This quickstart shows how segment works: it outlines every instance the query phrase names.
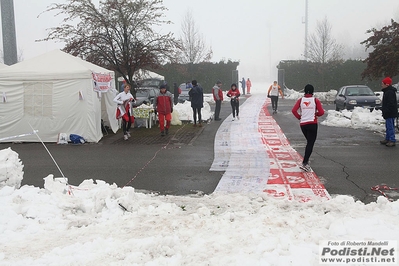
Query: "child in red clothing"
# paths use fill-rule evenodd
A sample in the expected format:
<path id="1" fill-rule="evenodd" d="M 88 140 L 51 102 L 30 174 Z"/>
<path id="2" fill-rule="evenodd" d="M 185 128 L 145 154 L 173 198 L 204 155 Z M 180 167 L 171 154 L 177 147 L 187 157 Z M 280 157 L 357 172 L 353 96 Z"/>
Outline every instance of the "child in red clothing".
<path id="1" fill-rule="evenodd" d="M 235 119 L 236 116 L 238 120 L 239 118 L 239 99 L 240 93 L 238 89 L 237 90 L 237 86 L 234 82 L 231 86 L 231 89 L 228 91 L 227 96 L 231 98 L 231 101 L 230 101 L 232 108 L 233 122 Z"/>
<path id="2" fill-rule="evenodd" d="M 162 136 L 168 135 L 171 122 L 171 118 L 172 118 L 171 114 L 173 111 L 173 97 L 172 93 L 166 90 L 166 86 L 161 84 L 160 89 L 160 93 L 155 97 L 153 106 L 155 110 L 158 114 L 159 121 L 161 133 L 161 137 Z M 165 125 L 165 119 L 166 121 L 166 128 Z"/>

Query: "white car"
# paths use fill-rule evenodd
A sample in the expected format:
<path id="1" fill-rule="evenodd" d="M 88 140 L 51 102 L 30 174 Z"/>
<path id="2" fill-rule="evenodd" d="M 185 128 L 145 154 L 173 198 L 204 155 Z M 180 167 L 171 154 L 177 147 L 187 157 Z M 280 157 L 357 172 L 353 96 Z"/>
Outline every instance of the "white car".
<path id="1" fill-rule="evenodd" d="M 190 101 L 189 92 L 192 87 L 191 83 L 183 83 L 179 85 L 179 91 L 178 102 L 181 103 L 182 103 L 186 101 Z"/>

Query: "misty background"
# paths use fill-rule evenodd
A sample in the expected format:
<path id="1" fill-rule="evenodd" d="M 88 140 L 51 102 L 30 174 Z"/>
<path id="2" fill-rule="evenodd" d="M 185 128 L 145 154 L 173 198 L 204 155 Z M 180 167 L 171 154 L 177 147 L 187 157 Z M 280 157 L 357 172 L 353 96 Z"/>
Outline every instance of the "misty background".
<path id="1" fill-rule="evenodd" d="M 305 40 L 305 28 L 306 0 L 290 0 L 272 1 L 248 0 L 244 2 L 223 0 L 163 0 L 164 5 L 169 9 L 165 13 L 164 20 L 170 20 L 172 24 L 164 26 L 158 30 L 165 33 L 172 32 L 176 38 L 181 35 L 181 24 L 187 12 L 191 12 L 197 27 L 204 39 L 206 45 L 212 49 L 213 55 L 210 62 L 218 62 L 224 60 L 231 60 L 240 62 L 238 68 L 240 77 L 250 77 L 253 82 L 269 82 L 277 78 L 277 66 L 281 60 L 299 60 L 304 59 Z M 326 18 L 332 27 L 331 32 L 336 41 L 343 46 L 343 59 L 363 59 L 367 57 L 364 46 L 359 43 L 368 38 L 367 30 L 374 27 L 379 28 L 389 24 L 391 19 L 399 21 L 399 2 L 395 0 L 353 0 L 349 1 L 339 0 L 308 0 L 308 36 L 315 32 L 317 23 Z M 40 14 L 52 3 L 63 3 L 67 1 L 45 0 L 36 1 L 20 0 L 14 0 L 14 8 L 16 24 L 17 45 L 19 60 L 28 59 L 55 49 L 62 49 L 64 44 L 55 42 L 34 42 L 47 36 L 47 28 L 58 26 L 61 22 L 62 17 L 54 17 L 55 13 L 51 12 Z M 91 1 L 98 4 L 98 0 Z"/>

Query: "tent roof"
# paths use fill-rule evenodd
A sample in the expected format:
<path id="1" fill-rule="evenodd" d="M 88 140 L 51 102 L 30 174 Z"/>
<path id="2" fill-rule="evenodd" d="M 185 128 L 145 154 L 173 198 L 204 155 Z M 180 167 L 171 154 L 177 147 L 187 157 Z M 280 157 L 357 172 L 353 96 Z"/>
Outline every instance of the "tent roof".
<path id="1" fill-rule="evenodd" d="M 135 71 L 134 79 L 138 79 L 139 78 L 140 80 L 153 78 L 156 79 L 164 80 L 165 78 L 165 77 L 159 74 L 148 70 L 143 70 L 141 69 L 136 72 Z M 124 78 L 119 76 L 118 81 L 124 81 Z"/>
<path id="2" fill-rule="evenodd" d="M 80 79 L 88 78 L 92 71 L 99 73 L 114 73 L 111 71 L 93 64 L 59 50 L 54 50 L 49 52 L 27 60 L 18 63 L 11 66 L 0 69 L 0 80 L 13 80 L 17 79 L 22 81 L 27 80 L 51 80 Z"/>

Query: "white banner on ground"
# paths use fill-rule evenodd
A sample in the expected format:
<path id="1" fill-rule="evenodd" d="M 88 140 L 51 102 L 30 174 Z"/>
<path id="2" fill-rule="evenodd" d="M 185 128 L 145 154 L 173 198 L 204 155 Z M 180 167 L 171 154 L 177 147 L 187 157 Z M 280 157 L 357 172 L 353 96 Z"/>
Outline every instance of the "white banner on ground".
<path id="1" fill-rule="evenodd" d="M 265 189 L 270 170 L 269 169 L 270 164 L 265 145 L 262 143 L 261 136 L 258 130 L 258 119 L 260 110 L 265 100 L 265 95 L 251 95 L 240 108 L 239 120 L 232 121 L 232 114 L 225 119 L 215 136 L 215 152 L 214 161 L 209 171 L 225 171 L 225 172 L 215 191 L 238 192 L 251 192 L 260 193 Z"/>

